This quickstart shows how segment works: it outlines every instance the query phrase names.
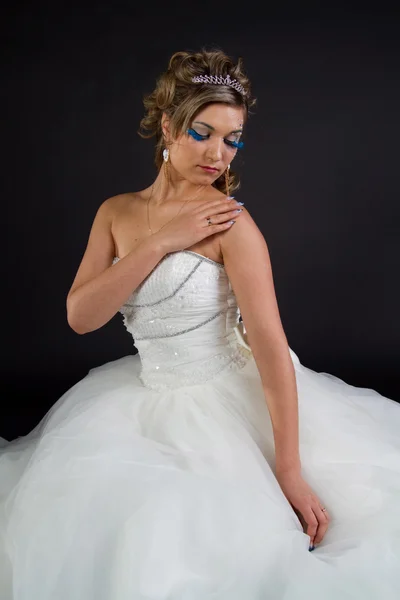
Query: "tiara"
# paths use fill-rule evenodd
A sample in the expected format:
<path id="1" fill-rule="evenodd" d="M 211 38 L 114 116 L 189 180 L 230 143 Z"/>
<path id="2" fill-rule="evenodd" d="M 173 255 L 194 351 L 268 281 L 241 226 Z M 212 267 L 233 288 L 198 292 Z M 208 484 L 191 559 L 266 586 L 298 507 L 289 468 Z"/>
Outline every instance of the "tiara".
<path id="1" fill-rule="evenodd" d="M 243 86 L 235 79 L 232 80 L 228 74 L 226 77 L 211 75 L 204 75 L 196 76 L 192 78 L 192 82 L 197 83 L 207 83 L 211 84 L 224 85 L 232 87 L 244 96 L 246 95 L 246 93 Z"/>

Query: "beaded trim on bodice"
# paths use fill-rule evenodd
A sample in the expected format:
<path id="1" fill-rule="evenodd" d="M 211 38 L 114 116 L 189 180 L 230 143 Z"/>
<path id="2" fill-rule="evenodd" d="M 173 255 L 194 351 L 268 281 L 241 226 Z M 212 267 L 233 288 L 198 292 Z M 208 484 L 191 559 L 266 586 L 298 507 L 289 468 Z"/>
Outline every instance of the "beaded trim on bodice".
<path id="1" fill-rule="evenodd" d="M 149 388 L 161 390 L 202 383 L 214 377 L 223 370 L 242 368 L 247 362 L 252 353 L 238 332 L 239 309 L 224 266 L 195 252 L 184 250 L 167 254 L 136 289 L 120 309 L 127 329 L 132 335 L 141 360 L 141 381 Z M 112 263 L 119 261 L 117 256 Z"/>

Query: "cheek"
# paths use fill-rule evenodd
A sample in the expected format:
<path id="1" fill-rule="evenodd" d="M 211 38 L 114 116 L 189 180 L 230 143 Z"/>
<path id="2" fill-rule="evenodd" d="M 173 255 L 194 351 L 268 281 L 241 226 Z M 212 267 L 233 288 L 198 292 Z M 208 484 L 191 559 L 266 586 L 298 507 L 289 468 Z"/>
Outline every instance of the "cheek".
<path id="1" fill-rule="evenodd" d="M 195 159 L 203 154 L 206 149 L 206 143 L 197 141 L 191 138 L 181 147 L 181 156 L 183 160 L 189 160 Z"/>
<path id="2" fill-rule="evenodd" d="M 206 146 L 206 142 L 199 141 L 194 139 L 191 136 L 188 140 L 187 145 L 188 150 L 189 150 L 195 153 L 203 150 Z"/>
<path id="3" fill-rule="evenodd" d="M 193 140 L 186 140 L 180 143 L 176 148 L 174 154 L 170 157 L 174 161 L 176 168 L 181 169 L 190 168 L 193 162 L 197 163 L 200 155 L 202 151 L 202 148 L 200 143 L 192 139 Z"/>

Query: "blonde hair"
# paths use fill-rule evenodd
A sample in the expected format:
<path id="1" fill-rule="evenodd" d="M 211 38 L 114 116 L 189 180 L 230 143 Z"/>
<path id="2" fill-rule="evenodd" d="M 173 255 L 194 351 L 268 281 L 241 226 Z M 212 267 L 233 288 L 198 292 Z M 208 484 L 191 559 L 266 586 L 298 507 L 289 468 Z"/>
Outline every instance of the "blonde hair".
<path id="1" fill-rule="evenodd" d="M 163 112 L 168 116 L 171 133 L 173 138 L 186 131 L 195 116 L 208 104 L 217 102 L 244 108 L 244 119 L 248 117 L 250 108 L 255 104 L 256 100 L 251 98 L 250 82 L 243 70 L 241 57 L 236 63 L 221 50 L 203 50 L 193 53 L 183 51 L 173 54 L 169 61 L 167 70 L 158 78 L 155 89 L 149 94 L 144 97 L 145 116 L 140 121 L 139 135 L 143 138 L 156 137 L 155 160 L 156 167 L 160 169 L 163 163 L 162 153 L 165 146 L 161 124 Z M 191 78 L 201 75 L 212 75 L 225 77 L 229 75 L 231 79 L 235 79 L 244 88 L 245 96 L 231 86 L 202 83 L 194 83 Z M 240 186 L 238 175 L 229 169 L 229 188 L 232 192 Z M 225 175 L 223 174 L 212 185 L 223 193 L 225 189 Z"/>

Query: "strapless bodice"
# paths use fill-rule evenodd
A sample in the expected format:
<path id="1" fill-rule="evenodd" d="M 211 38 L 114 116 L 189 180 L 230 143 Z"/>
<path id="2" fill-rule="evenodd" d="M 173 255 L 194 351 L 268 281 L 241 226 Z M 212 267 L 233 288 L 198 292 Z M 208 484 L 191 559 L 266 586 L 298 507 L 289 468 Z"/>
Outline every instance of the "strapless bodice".
<path id="1" fill-rule="evenodd" d="M 239 321 L 240 312 L 224 266 L 195 252 L 184 250 L 167 254 L 136 289 L 120 309 L 127 329 L 132 335 L 141 360 L 141 381 L 148 387 L 159 390 L 197 384 L 207 381 L 224 370 L 243 368 L 251 354 L 245 340 L 243 326 Z"/>

